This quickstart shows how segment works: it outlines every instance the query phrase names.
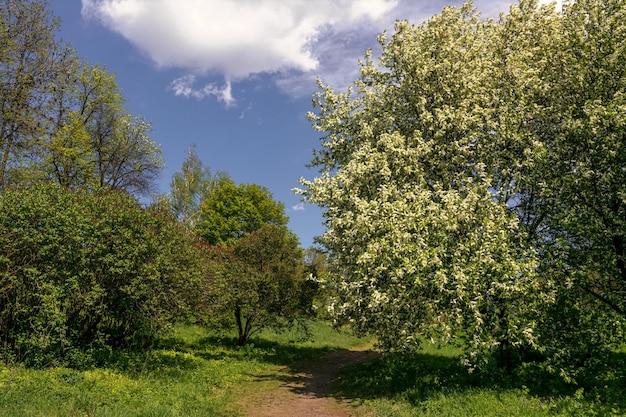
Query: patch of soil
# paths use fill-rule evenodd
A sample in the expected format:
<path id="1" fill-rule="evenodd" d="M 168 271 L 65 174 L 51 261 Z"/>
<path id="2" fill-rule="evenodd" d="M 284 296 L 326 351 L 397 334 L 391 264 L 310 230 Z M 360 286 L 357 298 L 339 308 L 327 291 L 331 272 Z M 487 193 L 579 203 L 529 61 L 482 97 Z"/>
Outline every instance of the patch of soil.
<path id="1" fill-rule="evenodd" d="M 333 351 L 317 359 L 301 362 L 288 368 L 282 368 L 280 372 L 284 377 L 280 378 L 285 381 L 278 389 L 272 392 L 265 393 L 263 398 L 246 405 L 247 416 L 254 417 L 354 417 L 367 415 L 364 411 L 351 405 L 349 399 L 343 399 L 335 398 L 330 395 L 332 384 L 343 367 L 378 358 L 378 353 L 371 350 L 357 349 Z"/>

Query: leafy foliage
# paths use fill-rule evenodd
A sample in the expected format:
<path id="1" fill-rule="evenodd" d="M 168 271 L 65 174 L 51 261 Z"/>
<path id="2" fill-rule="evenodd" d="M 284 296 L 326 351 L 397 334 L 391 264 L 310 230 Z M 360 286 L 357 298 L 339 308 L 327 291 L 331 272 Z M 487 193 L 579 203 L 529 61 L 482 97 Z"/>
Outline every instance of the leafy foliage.
<path id="1" fill-rule="evenodd" d="M 333 305 L 336 318 L 353 323 L 361 332 L 373 331 L 387 349 L 401 349 L 418 344 L 421 337 L 464 343 L 466 364 L 481 367 L 495 349 L 506 367 L 513 365 L 511 349 L 523 352 L 537 351 L 557 361 L 547 367 L 566 375 L 565 362 L 572 368 L 589 365 L 585 357 L 598 361 L 600 351 L 623 339 L 625 279 L 624 271 L 626 152 L 624 145 L 624 81 L 626 33 L 622 24 L 626 8 L 622 1 L 582 0 L 566 4 L 562 15 L 532 0 L 523 0 L 498 22 L 481 20 L 470 2 L 459 8 L 449 7 L 419 26 L 397 21 L 393 36 L 381 35 L 382 55 L 376 65 L 368 51 L 361 65 L 361 76 L 345 94 L 322 84 L 313 103 L 319 112 L 308 114 L 315 129 L 325 134 L 311 164 L 320 168 L 320 176 L 312 181 L 302 180 L 304 197 L 323 207 L 328 231 L 319 239 L 330 252 L 329 284 L 338 296 Z"/>
<path id="2" fill-rule="evenodd" d="M 42 180 L 54 180 L 66 188 L 88 187 L 93 188 L 106 187 L 144 194 L 150 193 L 163 166 L 160 146 L 149 137 L 151 126 L 144 118 L 132 115 L 124 107 L 124 99 L 113 75 L 100 66 L 91 66 L 79 60 L 73 49 L 56 41 L 55 34 L 60 24 L 49 11 L 45 0 L 10 0 L 0 4 L 0 90 L 0 187 L 22 184 L 32 184 Z"/>
<path id="3" fill-rule="evenodd" d="M 79 363 L 82 359 L 89 360 L 90 350 L 106 346 L 148 347 L 159 332 L 176 317 L 183 315 L 193 304 L 190 295 L 197 293 L 200 283 L 201 259 L 194 250 L 193 239 L 180 229 L 168 213 L 156 207 L 144 210 L 128 195 L 122 192 L 65 192 L 60 187 L 42 185 L 28 189 L 7 191 L 0 196 L 0 281 L 0 316 L 1 354 L 5 361 L 16 360 L 42 366 L 58 360 Z"/>
<path id="4" fill-rule="evenodd" d="M 283 227 L 265 223 L 259 230 L 247 234 L 233 244 L 233 252 L 242 263 L 247 266 L 247 275 L 238 277 L 236 281 L 231 283 L 234 288 L 233 309 L 239 336 L 237 344 L 242 346 L 254 331 L 270 326 L 292 321 L 311 305 L 311 300 L 301 297 L 302 284 L 305 278 L 302 272 L 302 254 L 297 237 Z"/>
<path id="5" fill-rule="evenodd" d="M 200 205 L 201 213 L 200 221 L 196 231 L 203 240 L 213 245 L 230 245 L 245 234 L 259 229 L 265 224 L 273 224 L 279 226 L 285 226 L 288 220 L 284 213 L 284 207 L 283 203 L 275 201 L 267 188 L 256 184 L 243 184 L 237 185 L 230 179 L 225 177 L 219 179 L 212 192 L 207 195 Z"/>

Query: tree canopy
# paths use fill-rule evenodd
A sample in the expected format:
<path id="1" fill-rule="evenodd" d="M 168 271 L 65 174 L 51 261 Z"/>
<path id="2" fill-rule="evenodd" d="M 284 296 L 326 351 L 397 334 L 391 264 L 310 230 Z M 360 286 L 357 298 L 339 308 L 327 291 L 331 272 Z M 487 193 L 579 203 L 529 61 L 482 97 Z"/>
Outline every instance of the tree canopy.
<path id="1" fill-rule="evenodd" d="M 386 348 L 407 348 L 425 339 L 458 340 L 466 346 L 466 363 L 476 367 L 495 350 L 504 355 L 508 349 L 526 347 L 550 356 L 587 355 L 596 347 L 620 340 L 625 309 L 626 167 L 625 127 L 626 35 L 623 23 L 626 5 L 618 0 L 581 0 L 565 4 L 562 13 L 531 0 L 523 0 L 497 21 L 481 19 L 471 2 L 459 7 L 449 7 L 417 27 L 399 20 L 392 35 L 380 35 L 382 54 L 376 63 L 369 51 L 360 65 L 361 75 L 345 94 L 321 83 L 313 103 L 318 112 L 308 114 L 315 130 L 325 133 L 311 163 L 321 171 L 313 181 L 301 180 L 304 198 L 323 207 L 327 232 L 319 239 L 329 252 L 330 282 L 336 293 L 335 317 L 352 322 L 361 331 L 374 332 Z M 575 344 L 558 340 L 585 340 Z"/>
<path id="2" fill-rule="evenodd" d="M 44 0 L 10 0 L 0 4 L 0 92 L 0 187 L 54 180 L 66 188 L 86 187 L 91 189 L 101 187 L 120 189 L 141 194 L 149 194 L 163 166 L 160 146 L 150 138 L 151 126 L 143 117 L 133 115 L 124 107 L 125 101 L 114 75 L 101 66 L 91 66 L 78 58 L 74 49 L 57 41 L 55 35 L 60 23 L 50 13 Z"/>
<path id="3" fill-rule="evenodd" d="M 274 200 L 272 195 L 268 189 L 256 184 L 243 184 L 237 185 L 229 178 L 225 177 L 219 179 L 213 190 L 206 195 L 200 206 L 200 220 L 196 229 L 199 236 L 205 241 L 214 245 L 221 244 L 230 245 L 247 233 L 256 231 L 266 224 L 272 224 L 278 226 L 286 226 L 288 220 L 284 213 L 284 204 Z"/>

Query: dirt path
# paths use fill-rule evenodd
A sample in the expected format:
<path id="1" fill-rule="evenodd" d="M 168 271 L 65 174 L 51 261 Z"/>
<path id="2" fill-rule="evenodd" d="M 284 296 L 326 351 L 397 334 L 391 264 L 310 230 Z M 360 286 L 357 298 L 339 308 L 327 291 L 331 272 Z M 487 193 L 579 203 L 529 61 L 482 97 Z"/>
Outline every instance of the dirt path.
<path id="1" fill-rule="evenodd" d="M 333 398 L 330 394 L 330 387 L 343 367 L 370 360 L 378 356 L 376 352 L 369 350 L 344 350 L 332 352 L 318 359 L 299 363 L 289 368 L 282 369 L 284 383 L 276 390 L 247 405 L 247 415 L 251 417 L 355 417 L 368 415 L 357 407 L 349 405 L 349 400 Z"/>

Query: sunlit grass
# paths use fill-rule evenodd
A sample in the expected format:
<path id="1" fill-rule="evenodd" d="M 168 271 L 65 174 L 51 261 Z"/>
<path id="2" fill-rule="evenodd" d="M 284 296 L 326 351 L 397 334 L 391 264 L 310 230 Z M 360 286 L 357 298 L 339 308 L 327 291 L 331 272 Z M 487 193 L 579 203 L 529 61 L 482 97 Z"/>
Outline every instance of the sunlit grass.
<path id="1" fill-rule="evenodd" d="M 49 416 L 55 417 L 76 416 L 118 416 L 122 417 L 143 416 L 191 417 L 196 416 L 235 416 L 240 406 L 240 387 L 260 375 L 275 375 L 279 365 L 318 356 L 332 349 L 347 348 L 363 342 L 351 336 L 338 333 L 323 323 L 312 323 L 310 328 L 313 339 L 304 341 L 301 333 L 294 330 L 277 334 L 267 330 L 251 340 L 249 345 L 239 348 L 234 345 L 235 338 L 233 333 L 213 332 L 194 326 L 178 326 L 149 353 L 121 351 L 103 353 L 98 357 L 99 365 L 86 370 L 75 370 L 64 368 L 52 368 L 40 370 L 0 366 L 0 416 L 12 417 Z"/>
<path id="2" fill-rule="evenodd" d="M 0 366 L 0 417 L 74 417 L 78 416 L 117 417 L 149 416 L 154 417 L 241 416 L 246 405 L 261 398 L 282 385 L 288 365 L 317 357 L 333 349 L 345 349 L 370 343 L 343 333 L 338 333 L 323 323 L 310 323 L 312 339 L 302 340 L 304 334 L 296 330 L 277 333 L 266 331 L 252 338 L 249 345 L 239 348 L 235 346 L 236 335 L 231 332 L 214 332 L 195 326 L 177 326 L 150 352 L 114 351 L 101 353 L 95 366 L 82 370 L 52 368 L 40 370 Z M 611 367 L 598 374 L 590 375 L 575 385 L 568 385 L 554 377 L 535 370 L 508 375 L 487 372 L 470 374 L 460 365 L 458 349 L 448 346 L 440 348 L 426 344 L 424 350 L 410 355 L 389 355 L 345 369 L 332 394 L 382 417 L 452 416 L 456 417 L 597 416 L 626 416 L 626 353 L 616 351 Z"/>

